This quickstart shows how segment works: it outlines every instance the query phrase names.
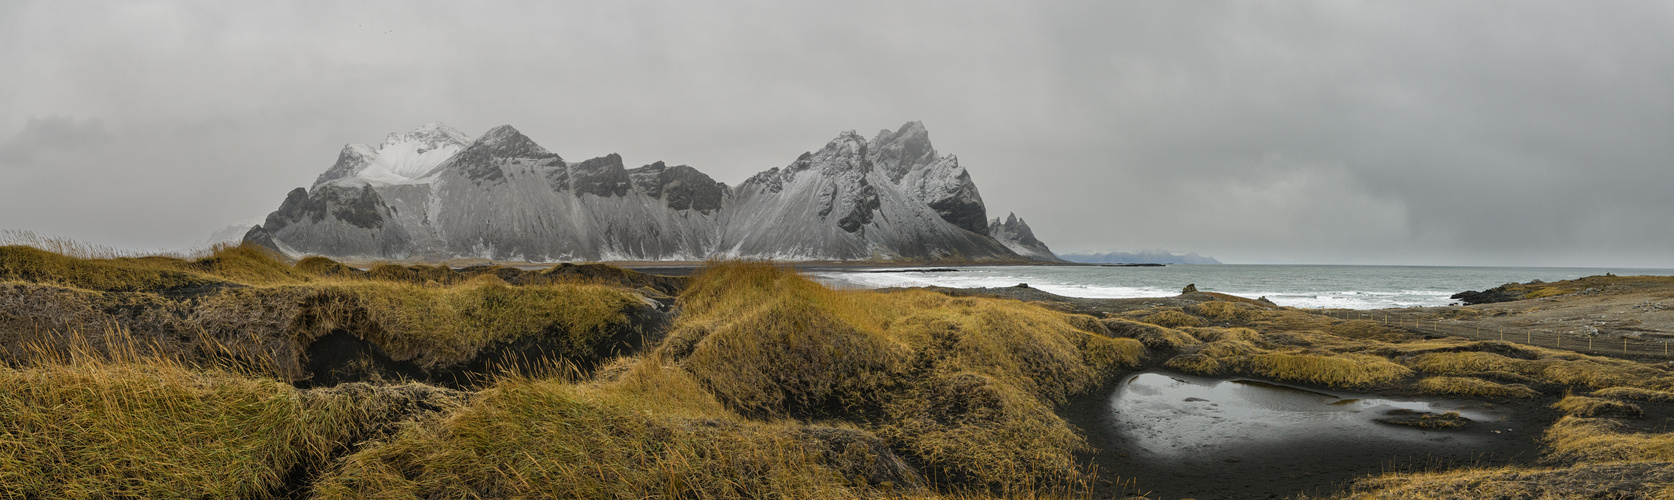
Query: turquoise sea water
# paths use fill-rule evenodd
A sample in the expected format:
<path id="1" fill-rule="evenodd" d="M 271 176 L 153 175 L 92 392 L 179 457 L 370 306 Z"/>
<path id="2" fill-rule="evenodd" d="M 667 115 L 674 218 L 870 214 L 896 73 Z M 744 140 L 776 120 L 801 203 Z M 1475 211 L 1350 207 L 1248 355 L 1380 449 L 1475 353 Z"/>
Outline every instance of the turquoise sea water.
<path id="1" fill-rule="evenodd" d="M 808 273 L 834 286 L 865 288 L 900 287 L 906 286 L 1001 287 L 1026 283 L 1035 288 L 1065 296 L 1097 298 L 1123 298 L 1177 295 L 1186 284 L 1195 284 L 1199 290 L 1225 293 L 1253 298 L 1263 296 L 1284 306 L 1365 309 L 1418 306 L 1440 306 L 1454 302 L 1448 296 L 1466 290 L 1481 290 L 1507 283 L 1535 280 L 1555 281 L 1609 273 L 1620 275 L 1674 275 L 1674 269 L 1555 268 L 1375 266 L 1250 265 L 1171 265 L 1164 267 L 1017 266 L 952 267 L 956 272 L 876 272 L 872 270 L 822 270 Z"/>

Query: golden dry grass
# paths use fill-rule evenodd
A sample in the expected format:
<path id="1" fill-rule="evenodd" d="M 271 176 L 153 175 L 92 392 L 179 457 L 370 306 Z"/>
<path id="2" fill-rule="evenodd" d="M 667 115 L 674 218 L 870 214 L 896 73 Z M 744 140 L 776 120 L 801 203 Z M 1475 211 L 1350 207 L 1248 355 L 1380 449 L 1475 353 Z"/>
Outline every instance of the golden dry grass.
<path id="1" fill-rule="evenodd" d="M 1210 322 L 1237 325 L 1246 325 L 1256 321 L 1267 319 L 1272 316 L 1265 308 L 1246 303 L 1217 300 L 1189 305 L 1183 308 L 1183 312 L 1202 317 Z M 1200 325 L 1182 325 L 1186 326 L 1202 326 Z"/>
<path id="2" fill-rule="evenodd" d="M 1592 396 L 1617 400 L 1655 402 L 1674 402 L 1674 392 L 1666 391 L 1645 389 L 1634 387 L 1610 387 L 1593 392 Z"/>
<path id="3" fill-rule="evenodd" d="M 1152 313 L 1139 318 L 1140 321 L 1168 328 L 1202 327 L 1208 324 L 1201 318 L 1176 310 L 1165 310 Z"/>
<path id="4" fill-rule="evenodd" d="M 831 290 L 785 269 L 763 264 L 723 264 L 706 269 L 679 300 L 684 312 L 661 351 L 676 361 L 729 407 L 754 415 L 835 417 L 876 413 L 879 419 L 855 422 L 880 435 L 922 465 L 931 479 L 1003 488 L 1083 479 L 1072 454 L 1085 446 L 1080 436 L 1051 411 L 1054 406 L 1105 381 L 1119 367 L 1136 365 L 1145 350 L 1138 341 L 1089 332 L 1075 325 L 1087 323 L 1074 316 L 1018 301 L 952 297 L 924 291 L 880 292 Z"/>
<path id="5" fill-rule="evenodd" d="M 1470 468 L 1414 473 L 1389 473 L 1357 480 L 1348 493 L 1338 497 L 1347 500 L 1522 499 L 1547 500 L 1590 498 L 1636 498 L 1659 499 L 1673 498 L 1674 466 L 1661 463 L 1639 464 L 1581 464 L 1572 466 L 1547 468 L 1509 466 L 1505 467 Z M 1607 492 L 1614 496 L 1602 497 L 1600 492 Z"/>
<path id="6" fill-rule="evenodd" d="M 1249 342 L 1261 339 L 1261 334 L 1253 329 L 1238 327 L 1227 328 L 1223 327 L 1198 327 L 1184 329 L 1183 331 L 1203 342 L 1214 342 L 1224 340 L 1231 340 Z"/>
<path id="7" fill-rule="evenodd" d="M 1290 353 L 1277 352 L 1252 356 L 1248 361 L 1253 373 L 1279 380 L 1317 384 L 1331 387 L 1358 388 L 1396 381 L 1413 373 L 1410 369 L 1377 356 L 1351 353 L 1333 354 Z"/>
<path id="8" fill-rule="evenodd" d="M 1510 373 L 1556 384 L 1594 388 L 1603 388 L 1621 386 L 1666 386 L 1669 374 L 1666 370 L 1632 361 L 1581 355 L 1570 352 L 1536 348 L 1522 348 L 1541 356 L 1533 360 L 1518 359 L 1487 352 L 1435 352 L 1416 355 L 1405 362 L 1409 366 L 1426 374 L 1476 376 Z M 1488 343 L 1474 343 L 1482 346 Z"/>
<path id="9" fill-rule="evenodd" d="M 382 266 L 412 273 L 431 272 L 451 283 L 442 287 L 433 279 L 367 279 L 328 259 L 310 257 L 293 267 L 256 246 L 219 246 L 195 262 L 161 257 L 101 259 L 72 258 L 29 247 L 0 247 L 0 358 L 12 362 L 26 361 L 30 351 L 21 344 L 55 344 L 60 355 L 69 342 L 84 336 L 98 349 L 120 349 L 95 334 L 113 328 L 128 331 L 166 357 L 201 362 L 216 358 L 230 358 L 291 381 L 307 378 L 302 351 L 317 338 L 340 329 L 369 342 L 396 361 L 409 361 L 426 370 L 446 368 L 470 361 L 490 345 L 535 337 L 545 352 L 586 365 L 610 353 L 613 336 L 622 335 L 629 326 L 628 310 L 644 306 L 639 293 L 620 286 L 568 276 L 536 279 L 537 283 L 512 287 L 488 269 L 469 279 L 447 278 L 448 268 Z"/>
<path id="10" fill-rule="evenodd" d="M 1622 426 L 1620 422 L 1612 419 L 1588 418 L 1568 416 L 1561 418 L 1548 429 L 1543 439 L 1549 447 L 1548 457 L 1553 459 L 1580 462 L 1603 463 L 1634 462 L 1674 462 L 1674 433 L 1661 433 L 1657 434 L 1621 432 Z"/>
<path id="11" fill-rule="evenodd" d="M 344 435 L 351 417 L 334 412 L 335 405 L 308 406 L 288 384 L 221 371 L 194 369 L 167 362 L 109 363 L 85 357 L 68 364 L 47 364 L 26 368 L 0 368 L 0 491 L 13 498 L 174 498 L 186 493 L 205 498 L 263 498 L 280 486 L 288 470 L 304 462 L 322 460 L 333 447 L 333 437 Z"/>
<path id="12" fill-rule="evenodd" d="M 1538 397 L 1541 393 L 1521 384 L 1503 384 L 1471 377 L 1438 376 L 1425 378 L 1417 382 L 1417 387 L 1426 393 L 1445 396 L 1495 398 L 1529 398 Z"/>
<path id="13" fill-rule="evenodd" d="M 503 378 L 453 415 L 407 427 L 398 434 L 350 456 L 316 485 L 316 498 L 768 498 L 849 498 L 872 497 L 935 498 L 936 494 L 921 490 L 924 481 L 886 448 L 882 441 L 852 426 L 745 420 L 725 407 L 683 369 L 655 355 L 619 361 L 598 381 L 578 383 L 557 379 Z"/>
<path id="14" fill-rule="evenodd" d="M 1187 346 L 1201 343 L 1198 339 L 1182 331 L 1157 325 L 1118 318 L 1108 318 L 1100 321 L 1101 326 L 1115 336 L 1137 339 L 1148 348 L 1157 349 L 1177 349 Z"/>
<path id="15" fill-rule="evenodd" d="M 1604 399 L 1572 395 L 1566 397 L 1551 406 L 1569 416 L 1590 418 L 1603 417 L 1638 418 L 1643 417 L 1643 410 L 1634 404 L 1608 399 Z"/>

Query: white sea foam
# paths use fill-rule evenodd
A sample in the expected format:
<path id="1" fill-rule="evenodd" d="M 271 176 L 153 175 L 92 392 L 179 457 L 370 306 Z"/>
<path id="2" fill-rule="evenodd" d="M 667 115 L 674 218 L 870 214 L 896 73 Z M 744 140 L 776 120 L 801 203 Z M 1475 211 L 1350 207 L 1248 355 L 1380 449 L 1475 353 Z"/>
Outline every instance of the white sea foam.
<path id="1" fill-rule="evenodd" d="M 1279 305 L 1308 308 L 1368 309 L 1425 306 L 1443 306 L 1455 302 L 1450 296 L 1465 290 L 1481 290 L 1511 282 L 1524 282 L 1535 279 L 1555 281 L 1611 272 L 1620 275 L 1647 274 L 1674 275 L 1674 270 L 1630 269 L 1343 266 L 1173 265 L 1165 267 L 1019 266 L 960 267 L 956 272 L 882 272 L 853 270 L 823 271 L 810 273 L 823 282 L 847 288 L 875 288 L 933 286 L 956 287 L 1007 287 L 1027 283 L 1030 287 L 1060 295 L 1089 298 L 1123 298 L 1175 296 L 1186 284 L 1195 284 L 1199 290 L 1254 298 L 1263 296 Z"/>

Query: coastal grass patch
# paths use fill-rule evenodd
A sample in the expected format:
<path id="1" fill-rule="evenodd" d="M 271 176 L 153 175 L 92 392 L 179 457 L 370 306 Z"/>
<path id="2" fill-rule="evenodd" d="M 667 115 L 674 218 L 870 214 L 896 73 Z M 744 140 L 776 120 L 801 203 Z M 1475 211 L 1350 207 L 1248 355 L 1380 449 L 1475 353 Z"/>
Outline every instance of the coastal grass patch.
<path id="1" fill-rule="evenodd" d="M 1177 310 L 1170 309 L 1148 314 L 1140 317 L 1139 321 L 1168 328 L 1202 327 L 1207 325 L 1206 321 L 1196 316 Z"/>
<path id="2" fill-rule="evenodd" d="M 1253 329 L 1240 327 L 1193 327 L 1182 330 L 1202 342 L 1214 342 L 1224 340 L 1231 340 L 1249 342 L 1261 339 L 1261 334 Z"/>
<path id="3" fill-rule="evenodd" d="M 1635 404 L 1615 400 L 1569 395 L 1551 406 L 1569 416 L 1592 418 L 1643 418 L 1643 410 Z"/>
<path id="4" fill-rule="evenodd" d="M 1264 307 L 1245 303 L 1233 302 L 1222 300 L 1215 300 L 1188 305 L 1182 308 L 1183 312 L 1204 318 L 1211 322 L 1235 325 L 1245 325 L 1268 318 L 1272 315 Z M 1202 326 L 1200 325 L 1184 325 L 1188 326 Z"/>
<path id="5" fill-rule="evenodd" d="M 905 465 L 875 477 L 899 480 L 874 484 L 843 466 L 893 460 L 876 440 L 856 430 L 746 421 L 729 412 L 684 371 L 653 358 L 636 362 L 611 382 L 580 384 L 559 379 L 505 378 L 481 392 L 467 406 L 449 415 L 406 427 L 390 439 L 375 443 L 348 457 L 314 485 L 314 496 L 323 499 L 384 497 L 437 498 L 853 498 L 876 495 L 872 491 L 909 490 L 917 486 Z"/>
<path id="6" fill-rule="evenodd" d="M 298 271 L 319 277 L 365 277 L 365 272 L 358 269 L 321 256 L 308 256 L 299 260 L 295 266 Z"/>
<path id="7" fill-rule="evenodd" d="M 1670 383 L 1670 373 L 1665 369 L 1631 361 L 1583 355 L 1565 351 L 1522 347 L 1518 350 L 1536 359 L 1518 359 L 1490 352 L 1469 351 L 1443 352 L 1428 352 L 1403 358 L 1406 365 L 1421 372 L 1438 375 L 1475 376 L 1493 376 L 1507 374 L 1553 384 L 1599 389 L 1613 387 L 1639 387 L 1664 388 Z M 1465 348 L 1489 348 L 1499 343 L 1479 342 L 1459 346 Z"/>
<path id="8" fill-rule="evenodd" d="M 1372 320 L 1348 320 L 1333 324 L 1325 331 L 1337 336 L 1353 339 L 1363 339 L 1387 342 L 1395 342 L 1415 338 L 1412 334 L 1400 330 L 1389 328 L 1380 322 Z"/>
<path id="9" fill-rule="evenodd" d="M 1179 330 L 1120 318 L 1107 318 L 1099 322 L 1112 336 L 1131 338 L 1138 340 L 1147 347 L 1153 349 L 1177 349 L 1190 345 L 1201 344 L 1200 340 L 1193 336 Z"/>
<path id="10" fill-rule="evenodd" d="M 1670 498 L 1674 491 L 1674 465 L 1658 462 L 1642 463 L 1579 464 L 1560 467 L 1527 467 L 1523 466 L 1473 467 L 1436 471 L 1389 473 L 1358 479 L 1339 498 L 1347 500 L 1423 500 L 1491 498 L 1496 499 L 1541 499 L 1598 498 L 1601 492 L 1609 492 L 1610 498 Z"/>
<path id="11" fill-rule="evenodd" d="M 265 498 L 282 486 L 289 470 L 322 459 L 335 447 L 333 437 L 345 435 L 354 423 L 351 415 L 333 412 L 342 405 L 308 406 L 292 387 L 281 382 L 215 370 L 194 369 L 168 362 L 110 363 L 86 357 L 69 364 L 45 364 L 21 368 L 0 368 L 0 492 L 13 498 L 173 498 L 187 492 L 204 498 Z"/>
<path id="12" fill-rule="evenodd" d="M 290 381 L 308 378 L 306 350 L 318 340 L 332 334 L 347 335 L 376 347 L 381 354 L 426 370 L 451 368 L 473 360 L 490 347 L 511 342 L 537 342 L 542 353 L 587 366 L 602 360 L 640 328 L 633 314 L 647 306 L 636 292 L 610 285 L 584 284 L 512 286 L 488 277 L 445 287 L 430 287 L 413 283 L 350 278 L 319 279 L 306 283 L 216 288 L 187 300 L 176 300 L 154 293 L 97 291 L 51 284 L 0 282 L 0 357 L 17 364 L 42 353 L 63 353 L 78 341 L 90 342 L 97 351 L 117 351 L 138 346 L 160 356 L 195 363 L 227 358 Z"/>
<path id="13" fill-rule="evenodd" d="M 1331 387 L 1350 388 L 1362 388 L 1396 381 L 1414 373 L 1409 369 L 1379 356 L 1352 353 L 1320 354 L 1301 352 L 1293 353 L 1275 352 L 1253 355 L 1247 361 L 1253 373 L 1278 380 L 1309 383 Z"/>
<path id="14" fill-rule="evenodd" d="M 1052 411 L 1071 397 L 1102 384 L 1121 367 L 1136 366 L 1146 351 L 1142 342 L 1086 330 L 1094 326 L 1081 317 L 1017 301 L 949 296 L 918 290 L 886 292 L 832 290 L 782 267 L 761 263 L 729 263 L 709 265 L 678 300 L 684 312 L 659 352 L 674 360 L 728 407 L 754 417 L 845 419 L 885 438 L 892 448 L 922 468 L 934 482 L 1003 490 L 1028 485 L 1073 483 L 1086 477 L 1072 457 L 1086 446 L 1080 435 Z"/>
<path id="15" fill-rule="evenodd" d="M 1610 387 L 1594 391 L 1591 395 L 1595 397 L 1612 399 L 1622 401 L 1637 401 L 1662 403 L 1669 402 L 1674 402 L 1674 392 L 1659 390 L 1646 389 L 1635 387 Z"/>
<path id="16" fill-rule="evenodd" d="M 49 284 L 100 291 L 157 291 L 186 287 L 220 284 L 228 281 L 188 269 L 187 261 L 172 258 L 144 259 L 125 257 L 106 259 L 84 259 L 66 256 L 27 246 L 0 246 L 0 281 L 11 281 Z"/>
<path id="17" fill-rule="evenodd" d="M 270 251 L 253 245 L 222 244 L 209 249 L 203 257 L 193 260 L 170 256 L 128 256 L 104 258 L 84 258 L 65 255 L 29 246 L 16 245 L 0 247 L 0 280 L 48 284 L 98 291 L 119 292 L 161 292 L 231 286 L 255 286 L 305 282 L 313 277 L 287 264 Z"/>
<path id="18" fill-rule="evenodd" d="M 1166 367 L 1200 375 L 1242 374 L 1278 380 L 1338 388 L 1360 388 L 1397 382 L 1413 374 L 1412 370 L 1377 355 L 1304 348 L 1293 346 L 1264 346 L 1250 341 L 1229 339 L 1209 342 L 1183 350 L 1181 354 L 1164 363 Z"/>
<path id="19" fill-rule="evenodd" d="M 1470 377 L 1437 376 L 1425 378 L 1417 382 L 1417 388 L 1426 393 L 1445 396 L 1484 398 L 1529 398 L 1538 397 L 1541 393 L 1521 384 L 1501 384 L 1496 382 Z"/>
<path id="20" fill-rule="evenodd" d="M 1624 432 L 1622 423 L 1616 419 L 1564 416 L 1548 428 L 1543 439 L 1548 448 L 1548 458 L 1572 462 L 1611 463 L 1632 462 L 1674 462 L 1674 433 L 1656 433 Z"/>
<path id="21" fill-rule="evenodd" d="M 1214 358 L 1206 355 L 1193 353 L 1194 354 L 1184 354 L 1173 357 L 1163 364 L 1167 368 L 1185 373 L 1206 376 L 1216 376 L 1225 373 L 1225 367 Z"/>
<path id="22" fill-rule="evenodd" d="M 468 360 L 484 348 L 496 342 L 541 335 L 559 340 L 555 346 L 567 354 L 578 355 L 589 351 L 610 335 L 613 329 L 626 327 L 629 307 L 640 304 L 637 298 L 619 289 L 600 285 L 562 285 L 513 287 L 489 282 L 442 288 L 399 282 L 365 282 L 332 285 L 319 291 L 312 334 L 318 335 L 347 326 L 353 326 L 395 359 L 409 359 L 426 368 L 455 364 Z M 365 320 L 366 325 L 347 325 L 342 321 Z"/>

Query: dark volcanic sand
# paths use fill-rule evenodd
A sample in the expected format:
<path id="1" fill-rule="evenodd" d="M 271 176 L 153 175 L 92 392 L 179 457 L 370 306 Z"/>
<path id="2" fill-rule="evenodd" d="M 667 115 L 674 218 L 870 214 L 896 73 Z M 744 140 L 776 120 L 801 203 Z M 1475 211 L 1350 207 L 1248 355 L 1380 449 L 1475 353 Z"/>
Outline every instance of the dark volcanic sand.
<path id="1" fill-rule="evenodd" d="M 1560 414 L 1547 407 L 1557 398 L 1546 397 L 1533 400 L 1492 402 L 1509 415 L 1503 421 L 1474 423 L 1464 430 L 1445 434 L 1479 439 L 1452 439 L 1436 443 L 1390 440 L 1374 436 L 1324 435 L 1205 452 L 1183 457 L 1161 457 L 1135 447 L 1116 427 L 1109 399 L 1132 373 L 1123 376 L 1106 388 L 1079 398 L 1059 413 L 1086 433 L 1088 442 L 1100 451 L 1082 458 L 1099 468 L 1100 485 L 1096 498 L 1142 493 L 1152 498 L 1288 498 L 1299 493 L 1317 495 L 1341 492 L 1353 478 L 1382 473 L 1481 465 L 1530 464 L 1539 459 L 1541 434 Z"/>

